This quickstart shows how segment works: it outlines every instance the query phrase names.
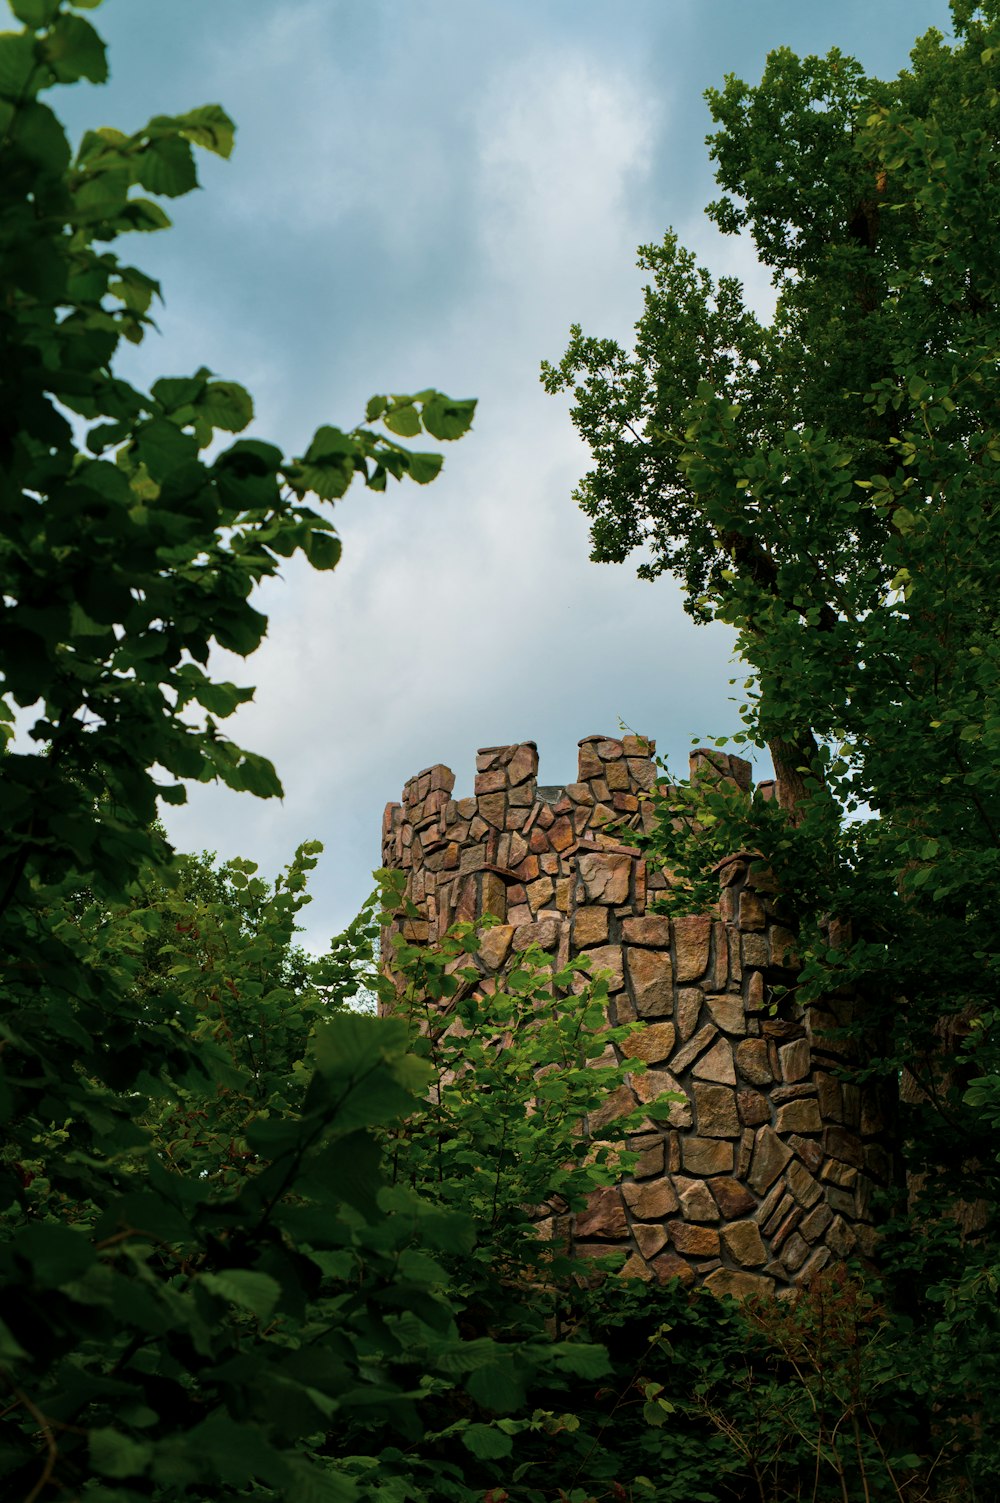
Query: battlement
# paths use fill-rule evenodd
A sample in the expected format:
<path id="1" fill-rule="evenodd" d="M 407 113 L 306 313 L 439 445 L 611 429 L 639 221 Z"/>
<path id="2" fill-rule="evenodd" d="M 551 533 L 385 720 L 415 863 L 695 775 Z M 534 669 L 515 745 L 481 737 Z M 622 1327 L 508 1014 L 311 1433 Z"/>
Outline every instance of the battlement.
<path id="1" fill-rule="evenodd" d="M 772 988 L 795 988 L 795 938 L 777 909 L 773 884 L 744 852 L 721 864 L 719 901 L 710 913 L 670 918 L 649 910 L 671 880 L 617 834 L 622 827 L 641 828 L 651 817 L 646 796 L 656 780 L 655 744 L 645 737 L 591 735 L 579 742 L 578 779 L 564 787 L 538 786 L 538 750 L 533 742 L 485 748 L 478 753 L 473 795 L 454 799 L 455 774 L 439 763 L 407 781 L 401 802 L 387 805 L 383 825 L 383 864 L 406 872 L 406 892 L 419 916 L 398 921 L 406 939 L 433 945 L 454 921 L 494 916 L 474 962 L 484 981 L 497 981 L 519 953 L 536 944 L 563 966 L 572 956 L 587 955 L 592 969 L 610 973 L 609 1022 L 644 1024 L 627 1042 L 628 1055 L 647 1064 L 589 1120 L 591 1133 L 665 1091 L 683 1092 L 665 1124 L 652 1122 L 631 1143 L 642 1155 L 633 1175 L 591 1197 L 589 1210 L 553 1228 L 582 1258 L 625 1247 L 627 1273 L 637 1277 L 699 1279 L 720 1292 L 750 1293 L 800 1281 L 832 1260 L 871 1247 L 870 1205 L 873 1188 L 890 1176 L 883 1110 L 877 1095 L 840 1079 L 847 1048 L 837 1031 L 846 1020 L 844 998 L 781 1017 L 771 1005 Z M 770 797 L 773 784 L 752 789 L 750 764 L 739 758 L 700 748 L 691 755 L 692 773 L 730 781 L 749 796 Z M 382 936 L 389 956 L 395 924 Z"/>

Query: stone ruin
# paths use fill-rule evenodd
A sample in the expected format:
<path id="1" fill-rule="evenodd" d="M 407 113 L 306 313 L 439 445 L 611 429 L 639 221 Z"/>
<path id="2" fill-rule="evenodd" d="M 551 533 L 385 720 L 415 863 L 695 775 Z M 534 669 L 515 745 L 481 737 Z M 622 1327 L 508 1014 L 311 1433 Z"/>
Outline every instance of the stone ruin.
<path id="1" fill-rule="evenodd" d="M 580 741 L 578 779 L 564 788 L 537 785 L 538 753 L 532 742 L 480 750 L 473 796 L 454 799 L 451 769 L 439 764 L 413 777 L 383 817 L 383 864 L 406 873 L 406 891 L 420 917 L 396 921 L 383 935 L 383 955 L 400 926 L 411 941 L 433 945 L 454 921 L 494 916 L 475 962 L 484 979 L 501 975 L 533 943 L 563 965 L 574 955 L 588 956 L 593 971 L 610 972 L 609 1022 L 614 1025 L 638 1020 L 644 1025 L 625 1042 L 627 1055 L 648 1065 L 589 1118 L 588 1131 L 597 1140 L 606 1124 L 667 1090 L 684 1093 L 666 1121 L 651 1121 L 628 1142 L 639 1154 L 634 1171 L 615 1186 L 593 1192 L 586 1211 L 558 1219 L 553 1234 L 567 1237 L 579 1259 L 625 1251 L 624 1276 L 701 1282 L 719 1294 L 773 1293 L 800 1283 L 835 1259 L 872 1252 L 871 1192 L 891 1176 L 886 1117 L 878 1093 L 842 1078 L 850 1050 L 840 1031 L 847 1018 L 849 998 L 801 1009 L 787 995 L 775 1006 L 772 989 L 795 986 L 795 939 L 778 914 L 772 881 L 753 871 L 753 856 L 739 853 L 719 864 L 719 902 L 712 913 L 670 918 L 649 910 L 670 882 L 614 831 L 647 823 L 652 812 L 643 797 L 655 782 L 654 743 L 639 736 L 593 736 Z M 771 796 L 773 784 L 752 790 L 748 762 L 703 749 L 692 754 L 692 774 L 730 779 L 749 796 Z"/>

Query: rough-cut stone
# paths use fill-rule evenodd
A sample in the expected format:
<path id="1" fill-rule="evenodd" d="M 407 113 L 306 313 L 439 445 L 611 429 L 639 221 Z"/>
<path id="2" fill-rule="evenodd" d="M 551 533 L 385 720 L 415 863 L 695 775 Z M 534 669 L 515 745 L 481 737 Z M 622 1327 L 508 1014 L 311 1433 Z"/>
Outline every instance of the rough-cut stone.
<path id="1" fill-rule="evenodd" d="M 633 1093 L 626 1085 L 622 1085 L 608 1095 L 601 1105 L 589 1113 L 589 1127 L 592 1134 L 597 1134 L 610 1123 L 634 1111 L 637 1104 Z"/>
<path id="2" fill-rule="evenodd" d="M 864 1167 L 864 1154 L 862 1144 L 854 1134 L 842 1128 L 836 1127 L 826 1127 L 823 1132 L 823 1148 L 825 1153 L 841 1161 L 859 1168 Z"/>
<path id="3" fill-rule="evenodd" d="M 791 1163 L 787 1171 L 786 1177 L 791 1192 L 800 1205 L 807 1208 L 814 1205 L 820 1198 L 822 1194 L 822 1188 L 804 1166 L 797 1160 Z"/>
<path id="4" fill-rule="evenodd" d="M 723 1228 L 721 1234 L 724 1247 L 733 1261 L 744 1267 L 759 1267 L 767 1261 L 767 1254 L 756 1222 L 748 1219 L 731 1223 Z"/>
<path id="5" fill-rule="evenodd" d="M 805 1139 L 794 1133 L 788 1140 L 790 1146 L 813 1174 L 818 1171 L 823 1161 L 823 1150 L 815 1140 Z"/>
<path id="6" fill-rule="evenodd" d="M 587 985 L 587 979 L 596 979 L 600 973 L 606 976 L 609 992 L 614 993 L 621 990 L 624 985 L 621 950 L 620 945 L 610 944 L 581 952 L 580 958 L 585 959 L 589 962 L 589 971 L 580 974 L 577 979 L 578 986 Z"/>
<path id="7" fill-rule="evenodd" d="M 677 1073 L 684 1073 L 691 1065 L 711 1044 L 717 1037 L 717 1030 L 713 1024 L 705 1024 L 673 1057 L 672 1066 Z"/>
<path id="8" fill-rule="evenodd" d="M 755 1085 L 763 1086 L 772 1083 L 773 1077 L 770 1066 L 766 1040 L 755 1038 L 749 1038 L 741 1041 L 736 1047 L 736 1062 L 741 1074 Z"/>
<path id="9" fill-rule="evenodd" d="M 578 875 L 584 887 L 588 902 L 615 905 L 622 904 L 627 900 L 632 862 L 631 856 L 602 852 L 591 852 L 579 855 L 577 862 Z"/>
<path id="10" fill-rule="evenodd" d="M 683 1099 L 670 1103 L 666 1119 L 670 1126 L 678 1128 L 689 1128 L 692 1124 L 692 1110 L 691 1105 L 675 1077 L 669 1071 L 657 1069 L 648 1069 L 631 1077 L 631 1084 L 637 1098 L 643 1104 L 650 1104 L 665 1092 L 680 1095 Z"/>
<path id="11" fill-rule="evenodd" d="M 689 987 L 678 990 L 675 1011 L 675 1016 L 680 1043 L 685 1043 L 695 1032 L 704 996 L 699 989 Z"/>
<path id="12" fill-rule="evenodd" d="M 575 910 L 572 923 L 573 941 L 575 948 L 582 949 L 607 942 L 608 934 L 608 909 L 603 906 L 584 906 Z"/>
<path id="13" fill-rule="evenodd" d="M 719 1233 L 711 1228 L 674 1220 L 667 1224 L 671 1242 L 676 1251 L 687 1256 L 716 1257 L 719 1252 Z"/>
<path id="14" fill-rule="evenodd" d="M 545 950 L 553 950 L 558 942 L 559 922 L 551 918 L 543 918 L 535 922 L 524 922 L 515 928 L 513 939 L 513 947 L 516 952 L 522 952 L 533 945 Z"/>
<path id="15" fill-rule="evenodd" d="M 670 921 L 666 916 L 656 915 L 648 915 L 639 917 L 625 917 L 622 922 L 622 937 L 627 943 L 665 949 L 670 947 Z"/>
<path id="16" fill-rule="evenodd" d="M 695 1136 L 682 1138 L 680 1143 L 681 1159 L 685 1170 L 692 1175 L 731 1174 L 734 1166 L 734 1152 L 732 1143 L 724 1140 Z"/>
<path id="17" fill-rule="evenodd" d="M 695 1076 L 715 1082 L 736 1085 L 736 1077 L 733 1062 L 732 1047 L 728 1040 L 720 1038 L 708 1052 L 698 1061 L 693 1070 Z"/>
<path id="18" fill-rule="evenodd" d="M 843 1220 L 841 1216 L 836 1216 L 825 1233 L 825 1243 L 839 1258 L 847 1258 L 854 1249 L 855 1237 L 851 1229 Z"/>
<path id="19" fill-rule="evenodd" d="M 644 1258 L 651 1259 L 664 1248 L 667 1242 L 667 1234 L 663 1226 L 638 1223 L 633 1223 L 632 1234 Z"/>
<path id="20" fill-rule="evenodd" d="M 740 1299 L 771 1296 L 774 1289 L 773 1281 L 763 1276 L 740 1270 L 719 1267 L 705 1278 L 705 1287 L 718 1297 L 728 1296 Z"/>
<path id="21" fill-rule="evenodd" d="M 808 1255 L 810 1250 L 808 1245 L 797 1231 L 792 1233 L 789 1237 L 781 1254 L 780 1260 L 789 1272 L 794 1272 L 803 1264 Z"/>
<path id="22" fill-rule="evenodd" d="M 662 1137 L 638 1139 L 632 1141 L 629 1145 L 639 1153 L 632 1173 L 637 1180 L 663 1174 L 665 1166 L 665 1146 Z"/>
<path id="23" fill-rule="evenodd" d="M 804 1080 L 809 1074 L 811 1062 L 811 1053 L 808 1040 L 803 1038 L 784 1045 L 779 1048 L 779 1055 L 782 1079 L 786 1082 L 792 1083 Z"/>
<path id="24" fill-rule="evenodd" d="M 672 1022 L 646 1023 L 623 1040 L 620 1047 L 625 1057 L 640 1059 L 652 1064 L 667 1059 L 673 1050 L 675 1039 L 675 1028 Z"/>
<path id="25" fill-rule="evenodd" d="M 680 1204 L 681 1214 L 686 1221 L 714 1223 L 719 1221 L 720 1217 L 718 1206 L 712 1195 L 706 1182 L 677 1176 L 674 1181 Z"/>
<path id="26" fill-rule="evenodd" d="M 677 1279 L 683 1284 L 688 1285 L 693 1283 L 696 1276 L 694 1270 L 688 1262 L 671 1251 L 667 1251 L 656 1257 L 651 1265 L 657 1280 L 662 1283 Z"/>
<path id="27" fill-rule="evenodd" d="M 741 998 L 727 995 L 707 996 L 705 1000 L 709 1012 L 717 1027 L 728 1034 L 740 1036 L 746 1033 L 746 1015 Z"/>
<path id="28" fill-rule="evenodd" d="M 757 1204 L 755 1197 L 741 1184 L 737 1180 L 726 1177 L 720 1177 L 710 1180 L 710 1188 L 723 1216 L 727 1219 L 746 1216 L 750 1212 L 754 1210 Z"/>
<path id="29" fill-rule="evenodd" d="M 739 928 L 744 931 L 763 930 L 766 924 L 766 913 L 763 903 L 756 893 L 747 887 L 740 895 L 739 908 Z"/>
<path id="30" fill-rule="evenodd" d="M 637 1011 L 640 1017 L 669 1017 L 673 1009 L 673 998 L 670 955 L 668 951 L 629 946 L 625 951 L 628 974 Z"/>
<path id="31" fill-rule="evenodd" d="M 779 1106 L 776 1113 L 775 1128 L 778 1133 L 818 1133 L 823 1129 L 817 1102 L 813 1099 L 801 1099 L 788 1102 Z"/>
<path id="32" fill-rule="evenodd" d="M 688 915 L 673 920 L 673 929 L 676 964 L 676 977 L 678 982 L 695 981 L 703 975 L 708 965 L 711 918 L 699 915 Z"/>
<path id="33" fill-rule="evenodd" d="M 489 968 L 494 970 L 502 966 L 510 951 L 514 928 L 508 924 L 501 924 L 484 930 L 480 935 L 479 956 Z"/>
<path id="34" fill-rule="evenodd" d="M 737 1095 L 737 1108 L 740 1121 L 744 1126 L 755 1127 L 769 1121 L 771 1116 L 771 1107 L 766 1097 L 756 1090 L 750 1088 L 746 1088 L 739 1091 Z"/>
<path id="35" fill-rule="evenodd" d="M 802 1235 L 810 1242 L 814 1242 L 821 1237 L 833 1219 L 833 1213 L 828 1205 L 820 1202 L 802 1221 L 799 1228 Z"/>
<path id="36" fill-rule="evenodd" d="M 534 913 L 549 904 L 554 895 L 554 885 L 550 876 L 542 876 L 526 885 L 526 895 L 530 907 Z"/>
<path id="37" fill-rule="evenodd" d="M 652 1282 L 654 1274 L 643 1257 L 633 1252 L 628 1258 L 619 1273 L 619 1277 L 625 1279 L 639 1279 L 645 1282 Z"/>
<path id="38" fill-rule="evenodd" d="M 628 1231 L 625 1209 L 617 1187 L 609 1185 L 590 1192 L 586 1209 L 575 1216 L 575 1236 L 580 1237 L 591 1237 L 617 1240 L 626 1236 Z"/>
<path id="39" fill-rule="evenodd" d="M 726 1138 L 737 1138 L 740 1134 L 740 1123 L 738 1118 L 735 1092 L 725 1086 L 695 1083 L 693 1087 L 698 1131 L 702 1136 Z"/>
<path id="40" fill-rule="evenodd" d="M 770 965 L 770 951 L 766 937 L 762 934 L 750 933 L 741 935 L 740 946 L 740 957 L 743 966 L 750 969 L 762 969 Z"/>
<path id="41" fill-rule="evenodd" d="M 753 1158 L 748 1176 L 749 1184 L 761 1195 L 767 1190 L 782 1171 L 792 1157 L 792 1152 L 768 1125 L 760 1128 L 756 1136 Z"/>
<path id="42" fill-rule="evenodd" d="M 639 1184 L 625 1183 L 621 1189 L 625 1200 L 636 1220 L 647 1221 L 656 1221 L 677 1211 L 679 1202 L 673 1186 L 668 1179 Z"/>

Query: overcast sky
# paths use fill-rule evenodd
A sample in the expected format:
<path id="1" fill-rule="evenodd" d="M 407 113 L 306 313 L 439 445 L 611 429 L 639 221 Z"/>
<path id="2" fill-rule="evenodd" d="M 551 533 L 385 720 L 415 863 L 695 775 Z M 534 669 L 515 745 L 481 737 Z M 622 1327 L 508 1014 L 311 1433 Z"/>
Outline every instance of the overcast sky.
<path id="1" fill-rule="evenodd" d="M 256 400 L 255 433 L 298 452 L 321 422 L 352 426 L 370 393 L 435 387 L 480 401 L 473 433 L 447 451 L 444 474 L 429 488 L 395 486 L 384 496 L 353 489 L 336 510 L 345 553 L 336 573 L 315 575 L 294 563 L 259 596 L 271 630 L 254 659 L 218 662 L 226 677 L 257 685 L 256 700 L 226 725 L 236 740 L 274 759 L 287 791 L 281 805 L 202 787 L 168 821 L 177 846 L 251 857 L 271 876 L 308 837 L 325 841 L 306 935 L 319 946 L 357 912 L 378 861 L 382 809 L 412 773 L 441 760 L 456 771 L 458 796 L 470 792 L 477 746 L 536 739 L 545 784 L 573 778 L 578 738 L 626 724 L 655 738 L 674 768 L 683 771 L 691 739 L 737 730 L 728 631 L 691 625 L 672 581 L 638 582 L 631 567 L 589 564 L 587 527 L 570 494 L 588 464 L 563 402 L 542 393 L 538 363 L 562 355 L 570 323 L 625 340 L 642 307 L 635 249 L 673 227 L 714 271 L 741 274 L 757 307 L 767 310 L 768 288 L 745 245 L 716 236 L 701 212 L 714 193 L 704 137 L 712 125 L 701 94 L 730 71 L 756 83 L 771 48 L 821 53 L 837 45 L 883 77 L 899 71 L 918 32 L 949 21 L 942 0 L 303 0 L 108 0 L 92 18 L 109 43 L 111 84 L 58 91 L 70 124 L 137 128 L 148 116 L 220 101 L 239 124 L 232 161 L 200 157 L 203 191 L 174 203 L 172 231 L 134 239 L 121 250 L 165 285 L 159 333 L 120 367 L 135 380 L 187 373 L 202 364 L 247 386 Z"/>

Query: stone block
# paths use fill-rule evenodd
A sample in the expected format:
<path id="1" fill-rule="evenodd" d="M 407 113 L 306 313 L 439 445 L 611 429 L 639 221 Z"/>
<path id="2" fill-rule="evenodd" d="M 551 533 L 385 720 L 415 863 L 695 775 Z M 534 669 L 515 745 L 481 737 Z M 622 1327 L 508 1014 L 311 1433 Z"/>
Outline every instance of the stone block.
<path id="1" fill-rule="evenodd" d="M 689 915 L 674 919 L 672 924 L 675 950 L 675 972 L 678 983 L 697 980 L 703 975 L 708 965 L 712 918 L 700 915 Z"/>
<path id="2" fill-rule="evenodd" d="M 673 1186 L 668 1179 L 639 1184 L 623 1184 L 622 1191 L 624 1198 L 635 1219 L 643 1221 L 655 1221 L 678 1211 L 679 1202 Z"/>
<path id="3" fill-rule="evenodd" d="M 636 1179 L 643 1179 L 664 1173 L 665 1164 L 664 1141 L 660 1137 L 641 1141 L 630 1145 L 637 1150 L 638 1154 L 632 1173 Z"/>
<path id="4" fill-rule="evenodd" d="M 831 1224 L 834 1214 L 828 1205 L 821 1203 L 813 1208 L 804 1218 L 799 1227 L 800 1233 L 810 1242 L 814 1242 L 821 1238 L 827 1227 Z"/>
<path id="5" fill-rule="evenodd" d="M 861 1169 L 864 1165 L 864 1152 L 861 1142 L 854 1134 L 843 1128 L 829 1125 L 823 1132 L 823 1149 L 826 1154 L 843 1162 Z"/>
<path id="6" fill-rule="evenodd" d="M 681 1160 L 685 1170 L 689 1175 L 708 1176 L 716 1174 L 732 1174 L 734 1163 L 734 1149 L 730 1141 L 698 1136 L 682 1137 L 680 1141 Z"/>
<path id="7" fill-rule="evenodd" d="M 776 1255 L 802 1219 L 804 1214 L 802 1207 L 793 1204 L 771 1234 L 771 1243 L 772 1253 Z"/>
<path id="8" fill-rule="evenodd" d="M 818 1071 L 813 1076 L 817 1089 L 821 1116 L 827 1124 L 840 1124 L 843 1120 L 843 1107 L 841 1087 L 839 1080 L 826 1072 Z"/>
<path id="9" fill-rule="evenodd" d="M 506 775 L 503 769 L 498 768 L 477 774 L 474 781 L 474 790 L 476 796 L 505 790 L 507 782 Z"/>
<path id="10" fill-rule="evenodd" d="M 651 1259 L 664 1248 L 667 1242 L 667 1234 L 663 1226 L 638 1223 L 632 1223 L 632 1234 L 641 1253 L 645 1259 Z M 646 1273 L 647 1278 L 651 1276 L 647 1268 Z"/>
<path id="11" fill-rule="evenodd" d="M 733 1261 L 744 1267 L 759 1267 L 767 1261 L 767 1254 L 761 1238 L 759 1229 L 755 1221 L 747 1219 L 730 1223 L 722 1229 L 721 1235 L 724 1248 Z"/>
<path id="12" fill-rule="evenodd" d="M 665 1093 L 679 1094 L 683 1099 L 671 1103 L 665 1119 L 673 1128 L 689 1128 L 692 1124 L 692 1106 L 675 1078 L 668 1070 L 648 1069 L 631 1077 L 631 1086 L 638 1100 L 644 1104 L 649 1104 Z"/>
<path id="13" fill-rule="evenodd" d="M 554 949 L 558 942 L 560 924 L 552 918 L 545 918 L 534 922 L 525 922 L 516 926 L 513 937 L 513 947 L 516 952 L 523 952 L 533 945 L 547 951 Z"/>
<path id="14" fill-rule="evenodd" d="M 756 1090 L 749 1088 L 744 1088 L 737 1093 L 737 1108 L 740 1122 L 745 1126 L 756 1127 L 771 1120 L 771 1108 L 767 1099 Z"/>
<path id="15" fill-rule="evenodd" d="M 717 1037 L 717 1030 L 713 1024 L 705 1024 L 675 1055 L 672 1061 L 672 1065 L 676 1073 L 680 1074 L 687 1070 L 690 1066 L 712 1043 Z"/>
<path id="16" fill-rule="evenodd" d="M 607 1186 L 590 1192 L 587 1198 L 587 1208 L 575 1216 L 575 1236 L 580 1237 L 591 1237 L 615 1240 L 625 1238 L 629 1232 L 625 1210 L 617 1186 Z"/>
<path id="17" fill-rule="evenodd" d="M 675 1028 L 672 1022 L 646 1023 L 621 1042 L 621 1050 L 626 1057 L 640 1059 L 651 1064 L 668 1059 L 673 1049 L 675 1040 Z"/>
<path id="18" fill-rule="evenodd" d="M 554 852 L 564 852 L 572 845 L 576 837 L 571 820 L 563 814 L 554 822 L 549 831 L 549 840 Z"/>
<path id="19" fill-rule="evenodd" d="M 741 1074 L 753 1084 L 762 1086 L 772 1083 L 773 1077 L 770 1065 L 766 1040 L 755 1038 L 741 1040 L 736 1047 L 736 1064 Z"/>
<path id="20" fill-rule="evenodd" d="M 598 944 L 602 944 L 607 940 L 609 929 L 608 908 L 596 905 L 577 908 L 573 916 L 573 943 L 575 948 L 581 949 Z"/>
<path id="21" fill-rule="evenodd" d="M 684 988 L 677 991 L 675 1014 L 679 1040 L 684 1043 L 693 1035 L 697 1025 L 703 999 L 703 995 L 698 988 Z"/>
<path id="22" fill-rule="evenodd" d="M 697 1062 L 692 1073 L 697 1077 L 711 1081 L 736 1086 L 736 1076 L 733 1061 L 732 1047 L 728 1040 L 721 1038 Z"/>
<path id="23" fill-rule="evenodd" d="M 506 810 L 506 799 L 504 794 L 500 792 L 483 794 L 477 800 L 479 817 L 488 825 L 503 830 Z"/>
<path id="24" fill-rule="evenodd" d="M 822 1126 L 818 1104 L 815 1099 L 801 1099 L 785 1103 L 777 1107 L 775 1126 L 776 1131 L 780 1133 L 804 1133 L 821 1132 Z"/>
<path id="25" fill-rule="evenodd" d="M 627 764 L 623 761 L 609 763 L 605 766 L 604 775 L 610 794 L 627 792 L 630 786 L 630 779 Z"/>
<path id="26" fill-rule="evenodd" d="M 598 1108 L 591 1111 L 588 1116 L 588 1123 L 591 1134 L 596 1135 L 607 1125 L 634 1111 L 637 1105 L 634 1095 L 627 1085 L 622 1085 L 609 1094 Z"/>
<path id="27" fill-rule="evenodd" d="M 690 1264 L 673 1252 L 667 1251 L 656 1257 L 651 1265 L 655 1276 L 659 1282 L 664 1283 L 677 1279 L 687 1286 L 694 1282 L 696 1275 Z"/>
<path id="28" fill-rule="evenodd" d="M 774 1293 L 774 1284 L 770 1278 L 744 1271 L 720 1267 L 708 1275 L 705 1281 L 705 1288 L 718 1297 L 730 1297 L 738 1299 L 769 1297 Z"/>
<path id="29" fill-rule="evenodd" d="M 797 1160 L 792 1162 L 787 1171 L 786 1178 L 790 1189 L 797 1202 L 806 1208 L 814 1205 L 822 1196 L 822 1188 L 804 1166 Z"/>
<path id="30" fill-rule="evenodd" d="M 626 951 L 626 964 L 638 1015 L 642 1017 L 670 1017 L 673 1010 L 673 992 L 670 955 L 668 951 L 629 946 Z"/>
<path id="31" fill-rule="evenodd" d="M 710 1015 L 718 1028 L 731 1035 L 741 1036 L 746 1033 L 746 1015 L 741 997 L 726 995 L 710 996 L 704 998 Z"/>
<path id="32" fill-rule="evenodd" d="M 677 1191 L 682 1215 L 685 1220 L 704 1223 L 714 1223 L 720 1220 L 719 1208 L 710 1191 L 708 1184 L 700 1180 L 675 1177 L 674 1186 Z"/>
<path id="33" fill-rule="evenodd" d="M 838 1214 L 825 1232 L 825 1243 L 838 1258 L 846 1259 L 854 1249 L 856 1239 L 852 1230 Z"/>
<path id="34" fill-rule="evenodd" d="M 784 1266 L 791 1274 L 802 1266 L 809 1254 L 810 1248 L 797 1230 L 790 1235 L 780 1256 L 780 1260 Z"/>
<path id="35" fill-rule="evenodd" d="M 590 962 L 589 971 L 575 980 L 574 985 L 585 985 L 587 978 L 596 979 L 599 972 L 609 973 L 608 988 L 611 993 L 621 990 L 624 984 L 621 949 L 618 944 L 610 944 L 581 952 L 580 957 Z"/>
<path id="36" fill-rule="evenodd" d="M 829 1264 L 831 1257 L 829 1250 L 825 1247 L 816 1248 L 795 1276 L 795 1284 L 800 1285 L 805 1284 L 816 1274 Z"/>
<path id="37" fill-rule="evenodd" d="M 629 944 L 668 949 L 670 944 L 670 920 L 665 915 L 649 915 L 623 918 L 622 931 L 623 939 Z"/>
<path id="38" fill-rule="evenodd" d="M 779 1053 L 781 1076 L 784 1081 L 790 1083 L 801 1081 L 807 1077 L 810 1070 L 811 1056 L 808 1039 L 802 1038 L 779 1047 Z"/>
<path id="39" fill-rule="evenodd" d="M 534 913 L 541 908 L 546 907 L 554 896 L 554 884 L 550 876 L 541 876 L 526 885 L 526 894 L 529 905 Z"/>
<path id="40" fill-rule="evenodd" d="M 656 768 L 652 762 L 636 757 L 629 757 L 627 763 L 630 776 L 634 785 L 647 792 L 652 788 L 656 780 Z"/>
<path id="41" fill-rule="evenodd" d="M 749 1183 L 759 1194 L 763 1194 L 779 1176 L 792 1157 L 792 1151 L 784 1144 L 771 1127 L 764 1125 L 757 1131 L 753 1156 L 748 1176 Z"/>
<path id="42" fill-rule="evenodd" d="M 523 743 L 517 747 L 506 768 L 506 777 L 509 784 L 513 787 L 537 776 L 538 764 L 538 757 L 537 750 L 533 743 Z"/>
<path id="43" fill-rule="evenodd" d="M 615 905 L 623 904 L 628 898 L 632 859 L 629 855 L 604 852 L 585 852 L 578 857 L 577 870 L 589 903 Z"/>
<path id="44" fill-rule="evenodd" d="M 671 1242 L 677 1252 L 690 1257 L 712 1257 L 718 1255 L 720 1248 L 718 1232 L 710 1228 L 674 1220 L 667 1224 Z"/>
<path id="45" fill-rule="evenodd" d="M 479 956 L 490 970 L 495 970 L 502 966 L 510 951 L 514 930 L 513 925 L 501 924 L 483 931 L 480 937 Z"/>
<path id="46" fill-rule="evenodd" d="M 748 968 L 761 969 L 766 968 L 770 963 L 770 952 L 767 940 L 763 934 L 748 933 L 741 936 L 740 943 L 740 956 L 742 965 Z"/>
<path id="47" fill-rule="evenodd" d="M 484 871 L 481 884 L 480 907 L 482 914 L 494 916 L 503 922 L 507 915 L 507 892 L 506 885 L 500 876 L 490 871 Z"/>
<path id="48" fill-rule="evenodd" d="M 763 1009 L 765 1001 L 763 976 L 760 971 L 754 971 L 748 974 L 745 989 L 745 1006 L 748 1013 L 758 1012 Z"/>
<path id="49" fill-rule="evenodd" d="M 653 1273 L 643 1257 L 633 1252 L 628 1258 L 623 1266 L 619 1271 L 618 1277 L 624 1279 L 639 1279 L 645 1282 L 651 1282 L 654 1277 Z"/>
<path id="50" fill-rule="evenodd" d="M 724 1218 L 744 1217 L 756 1208 L 757 1202 L 754 1196 L 737 1180 L 726 1177 L 720 1177 L 710 1180 L 710 1187 Z"/>
<path id="51" fill-rule="evenodd" d="M 735 1092 L 723 1085 L 695 1083 L 693 1087 L 697 1120 L 697 1131 L 701 1136 L 727 1138 L 737 1138 L 740 1134 L 740 1124 L 738 1116 Z"/>
<path id="52" fill-rule="evenodd" d="M 753 931 L 764 930 L 766 923 L 766 913 L 762 901 L 752 889 L 745 888 L 740 895 L 739 906 L 739 925 L 742 931 Z"/>

